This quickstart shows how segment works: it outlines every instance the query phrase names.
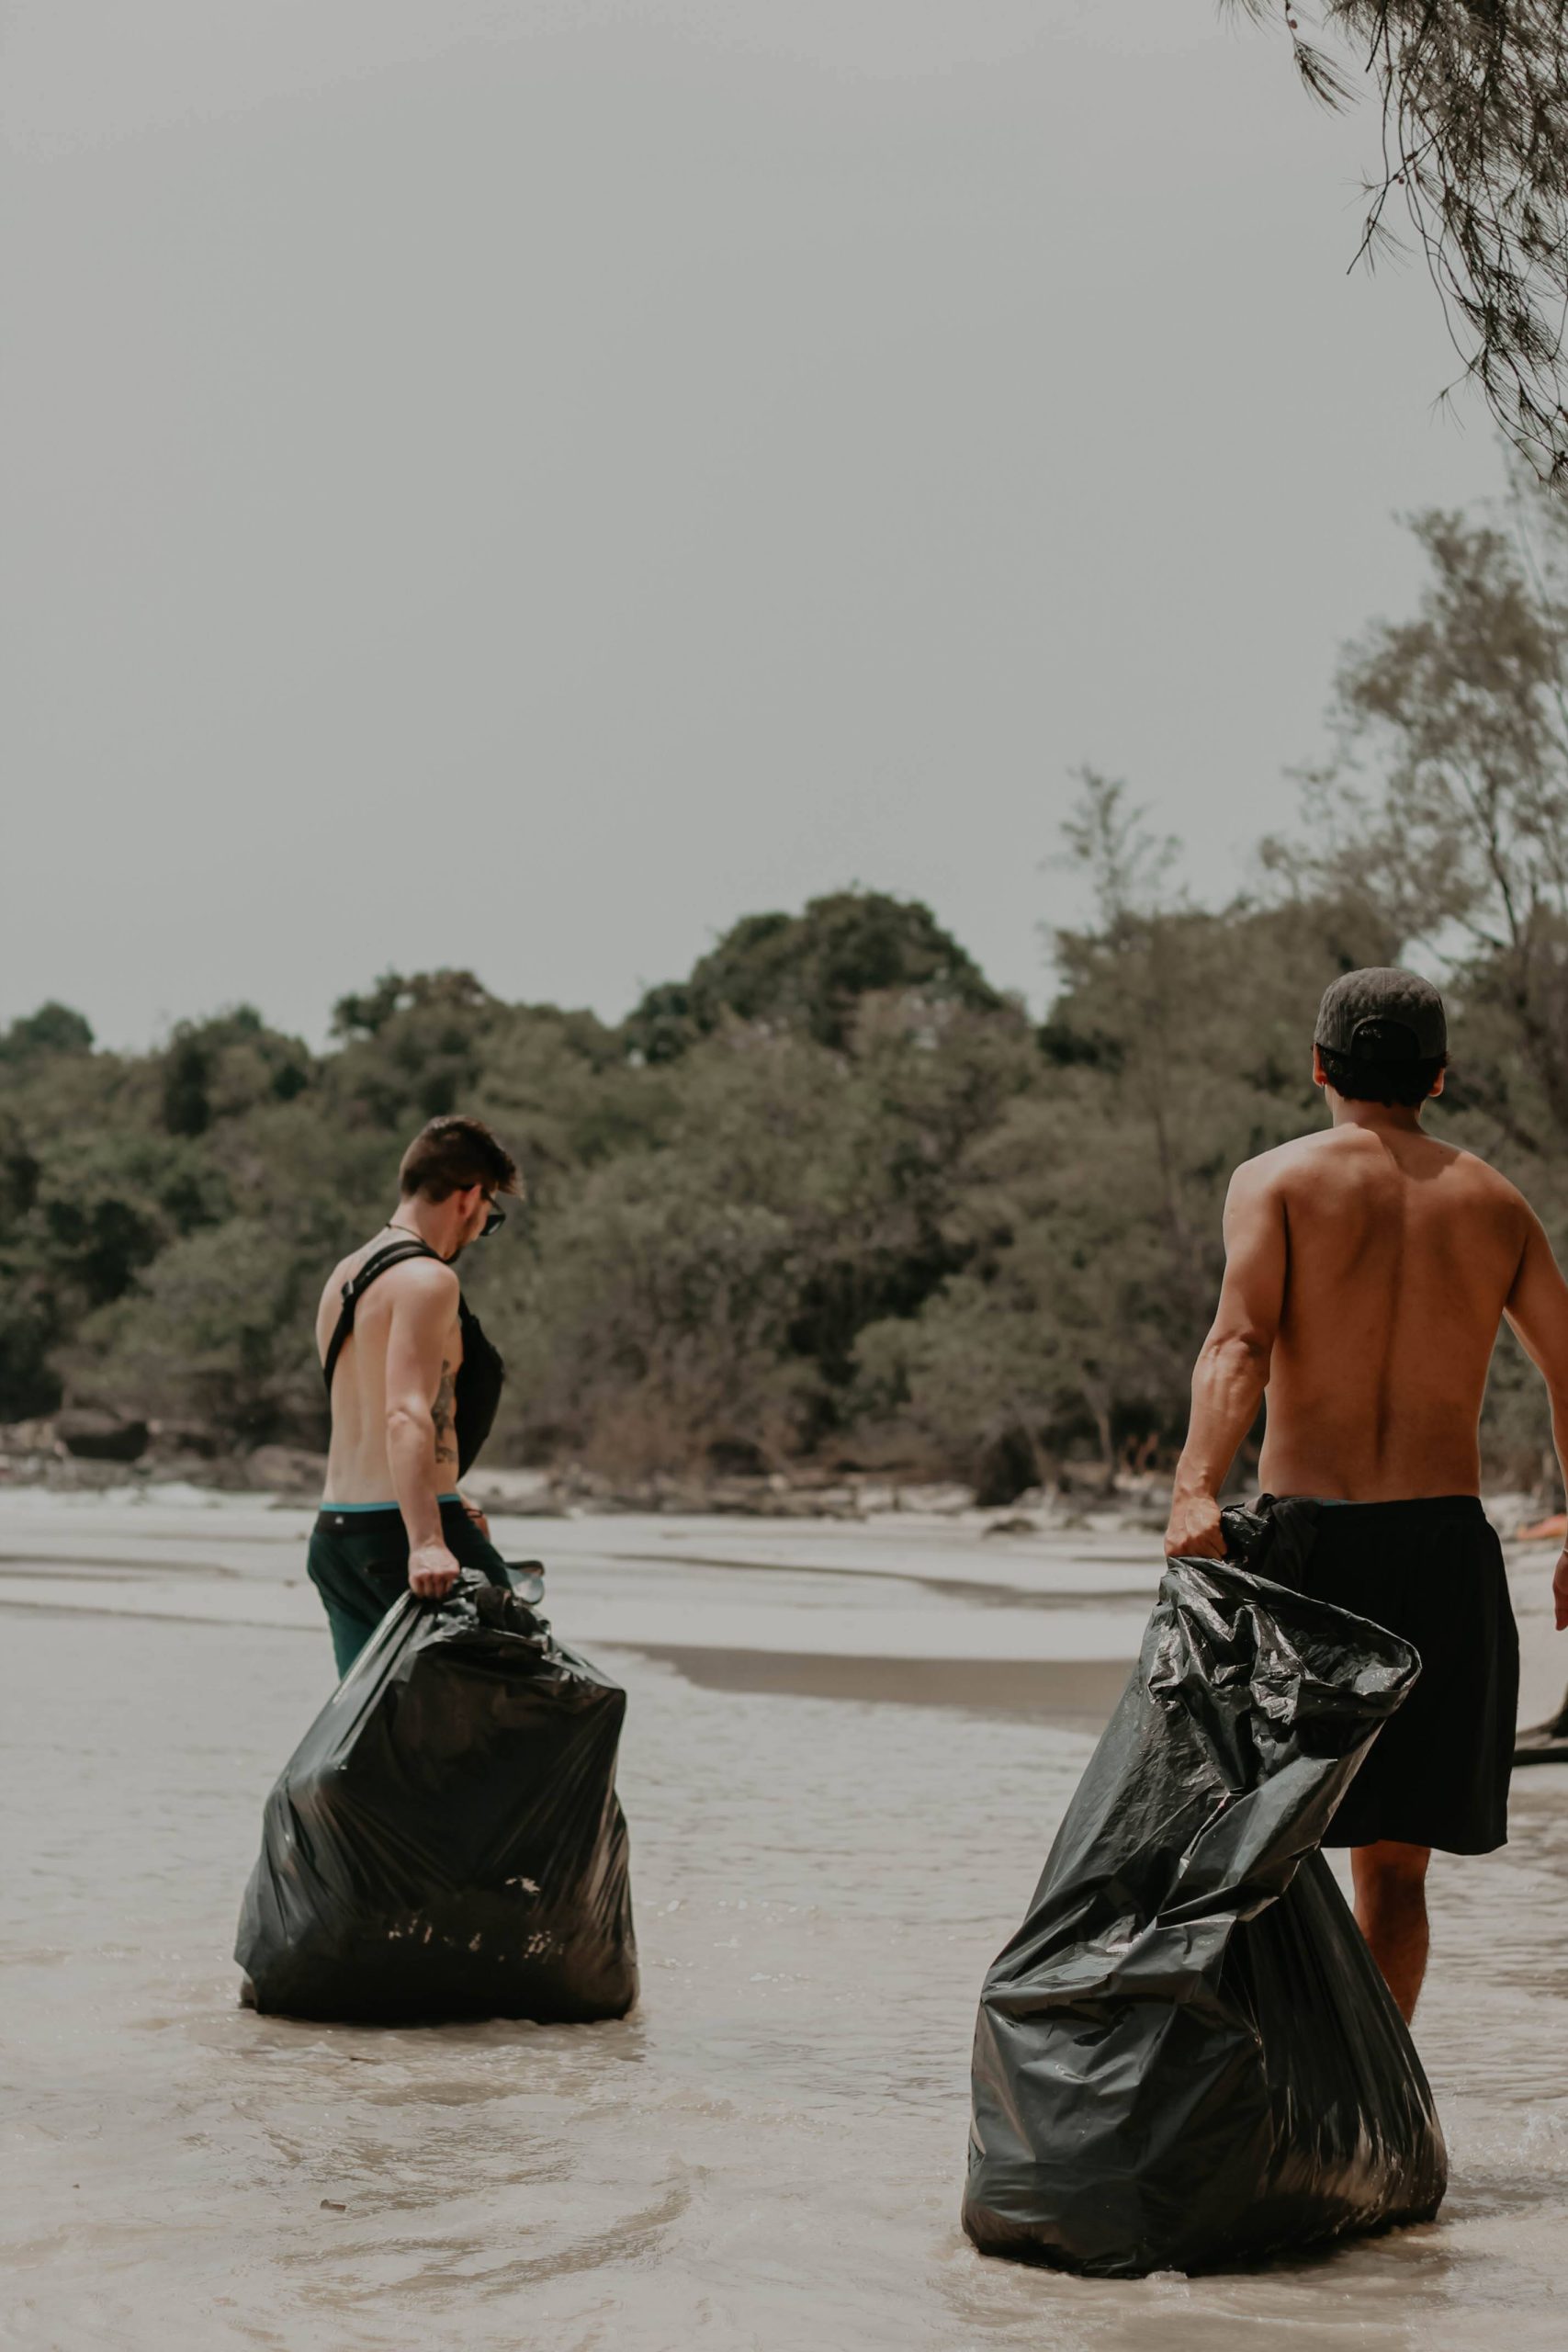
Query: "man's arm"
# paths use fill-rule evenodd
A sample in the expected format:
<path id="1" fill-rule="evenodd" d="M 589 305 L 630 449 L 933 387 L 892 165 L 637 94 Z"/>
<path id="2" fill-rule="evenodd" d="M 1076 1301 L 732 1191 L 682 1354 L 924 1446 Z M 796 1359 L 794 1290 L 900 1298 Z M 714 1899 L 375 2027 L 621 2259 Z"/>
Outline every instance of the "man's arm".
<path id="1" fill-rule="evenodd" d="M 1518 1268 L 1505 1310 L 1507 1321 L 1547 1383 L 1551 1404 L 1554 1443 L 1565 1491 L 1568 1495 L 1568 1286 L 1540 1222 L 1527 1207 L 1528 1229 Z M 1553 1575 L 1556 1629 L 1568 1630 L 1568 1545 L 1565 1542 Z"/>
<path id="2" fill-rule="evenodd" d="M 444 1465 L 456 1478 L 457 1460 L 450 1412 L 452 1373 L 446 1353 L 457 1312 L 458 1279 L 449 1268 L 423 1261 L 394 1269 L 385 1279 L 398 1285 L 393 1294 L 386 1361 L 386 1410 L 388 1452 L 394 1490 L 410 1540 L 410 1589 L 422 1599 L 442 1599 L 451 1589 L 461 1570 L 444 1540 L 438 1496 Z"/>
<path id="3" fill-rule="evenodd" d="M 1175 1476 L 1171 1511 L 1165 1540 L 1167 1555 L 1224 1556 L 1218 1502 L 1219 1488 L 1263 1398 L 1283 1303 L 1288 1256 L 1287 1228 L 1282 1200 L 1269 1173 L 1256 1160 L 1235 1170 L 1227 1193 L 1224 1223 L 1226 1266 L 1215 1318 L 1193 1368 L 1189 1433 Z"/>

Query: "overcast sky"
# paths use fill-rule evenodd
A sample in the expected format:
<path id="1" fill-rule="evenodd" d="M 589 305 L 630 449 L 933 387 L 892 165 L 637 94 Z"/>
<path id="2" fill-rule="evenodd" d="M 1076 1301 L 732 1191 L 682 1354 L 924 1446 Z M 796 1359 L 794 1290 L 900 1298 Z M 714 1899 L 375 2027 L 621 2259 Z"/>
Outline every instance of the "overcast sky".
<path id="1" fill-rule="evenodd" d="M 1121 774 L 1187 842 L 1199 887 L 1228 888 L 1253 837 L 1292 812 L 1287 767 L 1315 750 L 1337 645 L 1371 616 L 1408 606 L 1418 571 L 1396 514 L 1492 492 L 1501 461 L 1479 408 L 1461 430 L 1431 407 L 1456 363 L 1423 270 L 1348 276 L 1376 115 L 1325 118 L 1300 95 L 1280 40 L 1222 24 L 1212 0 L 10 0 L 0 18 L 0 544 L 6 818 L 0 1020 L 55 995 L 83 1008 L 106 1043 L 145 1044 L 171 1020 L 242 1000 L 315 1038 L 334 997 L 389 967 L 470 966 L 499 993 L 624 1012 L 645 983 L 680 974 L 734 918 L 855 882 L 925 898 L 999 983 L 1042 995 L 1041 919 L 1064 904 L 1046 859 L 1079 762 Z"/>

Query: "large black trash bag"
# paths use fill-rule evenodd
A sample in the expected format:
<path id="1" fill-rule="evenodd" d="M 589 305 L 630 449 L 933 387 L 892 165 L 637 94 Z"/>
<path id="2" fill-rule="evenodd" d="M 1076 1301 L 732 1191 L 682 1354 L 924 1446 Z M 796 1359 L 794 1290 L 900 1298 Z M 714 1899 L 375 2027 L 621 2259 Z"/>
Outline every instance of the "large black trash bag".
<path id="1" fill-rule="evenodd" d="M 516 1594 L 466 1573 L 446 1602 L 434 1606 L 406 1594 L 389 1612 L 286 1766 L 265 1805 L 262 1849 L 243 1905 L 235 1952 L 261 2010 L 326 2019 L 384 2020 L 502 2016 L 557 2021 L 621 2017 L 637 1990 L 626 1826 L 614 1787 L 625 1693 L 587 1661 L 557 1643 L 545 1621 Z"/>
<path id="2" fill-rule="evenodd" d="M 1317 1845 L 1371 1740 L 1420 1671 L 1414 1650 L 1385 1630 L 1227 1562 L 1186 1558 L 1169 1563 L 1134 1674 L 1062 1823 L 1026 1920 L 987 1974 L 973 2052 L 973 2124 L 963 2225 L 980 2250 L 1101 2277 L 1227 2267 L 1342 2233 L 1430 2219 L 1447 2187 L 1446 2154 L 1430 2092 L 1408 2032 Z M 1231 1549 L 1258 1524 L 1227 1514 Z"/>

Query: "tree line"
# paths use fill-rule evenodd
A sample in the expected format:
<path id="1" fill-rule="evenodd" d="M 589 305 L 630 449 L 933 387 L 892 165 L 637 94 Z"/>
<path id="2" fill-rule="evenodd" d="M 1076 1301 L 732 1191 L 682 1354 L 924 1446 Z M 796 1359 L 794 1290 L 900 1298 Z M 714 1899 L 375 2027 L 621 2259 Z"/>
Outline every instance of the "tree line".
<path id="1" fill-rule="evenodd" d="M 1310 1078 L 1311 1020 L 1326 980 L 1353 965 L 1409 960 L 1442 978 L 1450 1001 L 1453 1067 L 1430 1125 L 1514 1174 L 1568 1247 L 1568 526 L 1548 495 L 1523 487 L 1502 515 L 1419 517 L 1426 586 L 1410 618 L 1371 626 L 1348 651 L 1335 688 L 1333 757 L 1307 778 L 1292 837 L 1261 842 L 1246 888 L 1219 906 L 1174 887 L 1174 844 L 1151 838 L 1122 784 L 1086 773 L 1063 837 L 1083 913 L 1050 934 L 1055 991 L 1043 1022 L 994 986 L 925 906 L 857 889 L 737 923 L 682 981 L 653 988 L 625 1020 L 499 1000 L 466 971 L 388 976 L 335 1007 L 330 1048 L 317 1054 L 243 1007 L 181 1025 L 146 1054 L 101 1051 L 80 1013 L 49 1003 L 0 1032 L 0 1421 L 90 1405 L 157 1421 L 167 1446 L 210 1452 L 325 1440 L 310 1325 L 324 1270 L 388 1214 L 396 1154 L 425 1117 L 459 1107 L 490 1120 L 521 1159 L 529 1195 L 502 1238 L 465 1261 L 465 1280 L 512 1373 L 490 1459 L 580 1464 L 614 1478 L 809 1465 L 963 1478 L 998 1501 L 1073 1464 L 1081 1479 L 1168 1459 L 1184 1430 L 1188 1376 L 1220 1279 L 1220 1204 L 1233 1165 L 1323 1118 Z M 1550 1430 L 1540 1386 L 1505 1340 L 1486 1409 L 1488 1475 L 1529 1488 L 1550 1486 Z"/>

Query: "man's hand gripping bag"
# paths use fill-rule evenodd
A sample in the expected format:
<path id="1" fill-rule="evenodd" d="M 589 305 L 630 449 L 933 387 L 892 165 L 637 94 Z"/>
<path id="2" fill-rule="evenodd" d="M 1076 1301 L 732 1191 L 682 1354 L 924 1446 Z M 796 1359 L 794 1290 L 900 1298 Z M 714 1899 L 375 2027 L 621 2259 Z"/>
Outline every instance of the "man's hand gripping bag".
<path id="1" fill-rule="evenodd" d="M 614 1783 L 626 1694 L 584 1659 L 556 1643 L 547 1624 L 513 1592 L 466 1574 L 437 1607 L 404 1596 L 389 1612 L 304 1738 L 266 1801 L 261 1854 L 244 1898 L 235 1951 L 260 2010 L 325 2019 L 387 2020 L 469 2017 L 586 2020 L 623 2016 L 637 1995 L 626 1828 Z"/>
<path id="2" fill-rule="evenodd" d="M 973 2059 L 973 2120 L 963 2225 L 980 2250 L 1101 2277 L 1216 2268 L 1336 2236 L 1431 2219 L 1447 2187 L 1446 2154 L 1429 2089 L 1408 2032 L 1317 1846 L 1363 1754 L 1420 1671 L 1415 1651 L 1385 1630 L 1224 1562 L 1184 1557 L 1168 1564 L 1136 1668 L 1062 1823 L 1025 1922 L 991 1968 L 982 1993 Z M 1260 1532 L 1257 1520 L 1226 1513 L 1230 1549 Z"/>

